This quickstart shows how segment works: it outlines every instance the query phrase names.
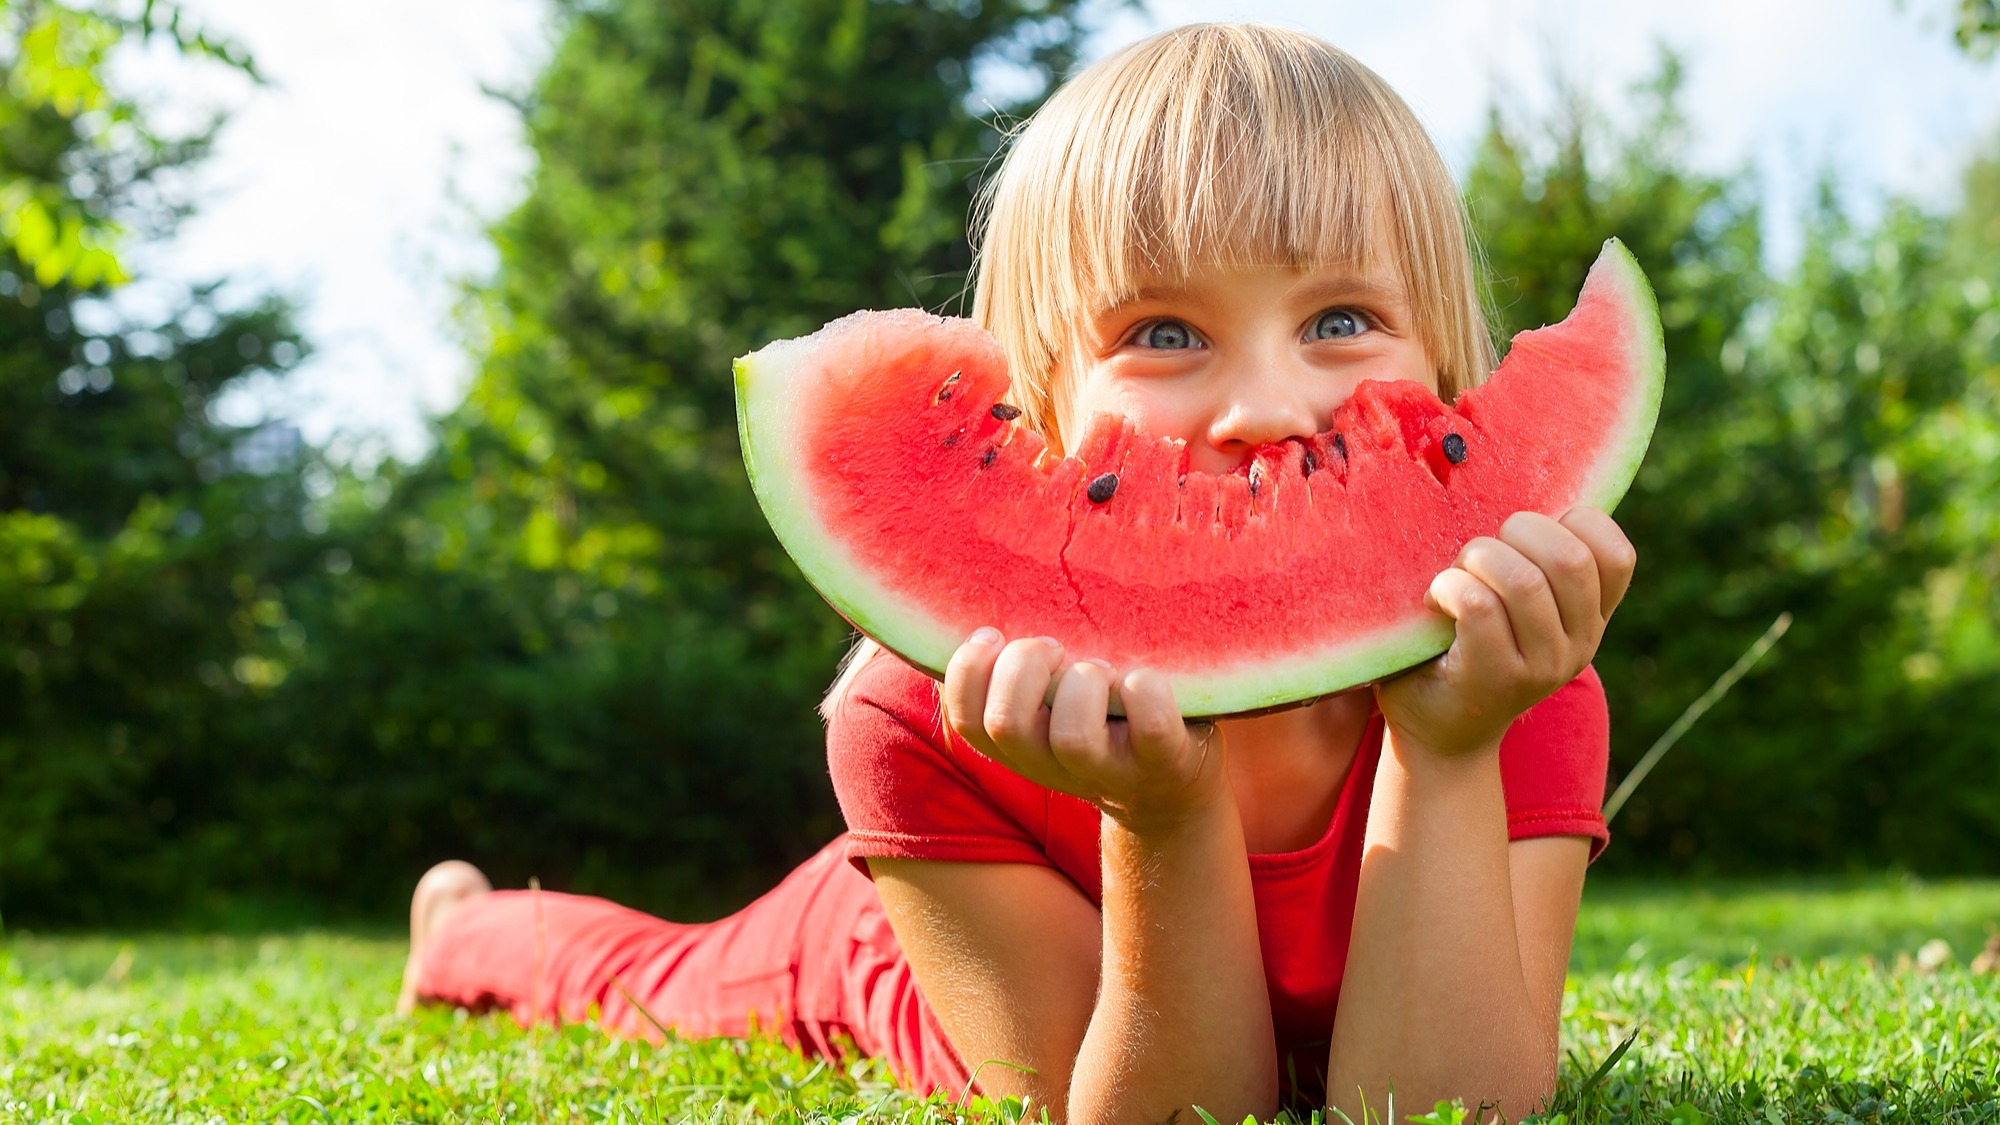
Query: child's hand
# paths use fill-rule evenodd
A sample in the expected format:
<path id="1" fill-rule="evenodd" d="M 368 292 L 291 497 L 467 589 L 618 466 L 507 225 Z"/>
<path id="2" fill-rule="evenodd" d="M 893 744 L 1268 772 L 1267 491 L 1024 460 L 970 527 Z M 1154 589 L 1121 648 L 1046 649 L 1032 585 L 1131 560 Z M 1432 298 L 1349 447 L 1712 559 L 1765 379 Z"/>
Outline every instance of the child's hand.
<path id="1" fill-rule="evenodd" d="M 1062 647 L 1048 637 L 1007 642 L 994 630 L 981 628 L 958 649 L 947 666 L 943 697 L 951 728 L 982 753 L 1036 784 L 1083 798 L 1134 831 L 1168 830 L 1222 790 L 1221 734 L 1210 724 L 1184 725 L 1165 677 L 1140 668 L 1118 676 L 1099 662 L 1065 663 Z M 1109 699 L 1114 688 L 1123 702 L 1124 719 L 1108 718 Z M 1053 704 L 1044 704 L 1054 682 Z"/>
<path id="2" fill-rule="evenodd" d="M 1464 546 L 1453 567 L 1437 575 L 1428 592 L 1427 604 L 1457 621 L 1457 637 L 1447 653 L 1377 686 L 1377 697 L 1387 724 L 1402 743 L 1420 745 L 1448 755 L 1494 747 L 1515 718 L 1580 673 L 1594 655 L 1609 618 L 1628 587 L 1636 559 L 1635 551 L 1617 524 L 1601 510 L 1578 507 L 1558 521 L 1527 511 L 1508 518 L 1497 539 L 1481 537 Z"/>

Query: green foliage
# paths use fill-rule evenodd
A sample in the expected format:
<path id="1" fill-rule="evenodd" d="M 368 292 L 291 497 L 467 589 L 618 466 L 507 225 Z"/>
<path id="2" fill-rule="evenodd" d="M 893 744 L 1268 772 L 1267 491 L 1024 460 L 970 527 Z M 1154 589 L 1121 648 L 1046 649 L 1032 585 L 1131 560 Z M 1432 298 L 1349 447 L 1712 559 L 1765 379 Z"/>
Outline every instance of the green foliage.
<path id="1" fill-rule="evenodd" d="M 879 1063 L 807 1061 L 771 1039 L 631 1044 L 588 1027 L 522 1030 L 505 1017 L 432 1010 L 411 1021 L 388 1014 L 405 950 L 400 940 L 332 934 L 229 937 L 43 937 L 12 934 L 0 949 L 0 1122 L 411 1121 L 733 1121 L 950 1123 L 1039 1121 L 1041 1106 L 915 1098 L 893 1088 Z M 1932 975 L 1876 964 L 1910 953 L 1916 939 L 1963 925 L 2000 905 L 2000 886 L 1990 882 L 1939 886 L 1899 882 L 1833 887 L 1695 889 L 1672 885 L 1591 887 L 1579 926 L 1586 939 L 1565 994 L 1564 1060 L 1555 1104 L 1537 1125 L 1814 1122 L 2000 1122 L 2000 979 L 1948 964 Z M 1845 944 L 1834 921 L 1849 914 L 1864 920 L 1863 932 Z M 1447 1105 L 1416 1119 L 1453 1120 L 1459 1111 Z M 1329 1116 L 1278 1119 L 1324 1125 Z"/>
<path id="2" fill-rule="evenodd" d="M 83 9 L 40 3 L 10 5 L 0 19 L 24 29 L 0 56 L 0 193 L 26 189 L 44 210 L 11 210 L 11 242 L 0 242 L 0 714 L 0 909 L 29 916 L 125 914 L 191 898 L 217 864 L 245 866 L 224 838 L 188 839 L 178 826 L 208 811 L 241 741 L 230 737 L 238 700 L 262 692 L 282 677 L 287 623 L 270 575 L 277 544 L 295 533 L 301 510 L 296 461 L 260 462 L 249 431 L 215 421 L 211 407 L 248 373 L 281 371 L 301 355 L 283 303 L 221 306 L 211 288 L 168 298 L 165 317 L 141 320 L 109 301 L 111 287 L 125 277 L 108 244 L 117 232 L 165 233 L 180 209 L 158 189 L 163 175 L 200 156 L 205 138 L 164 138 L 100 82 L 98 72 L 126 25 Z M 59 236 L 37 234 L 35 215 L 61 215 Z"/>
<path id="3" fill-rule="evenodd" d="M 18 23 L 13 50 L 7 53 L 5 95 L 0 97 L 0 133 L 19 148 L 0 175 L 0 246 L 31 271 L 36 283 L 45 289 L 67 279 L 86 289 L 100 282 L 116 285 L 128 279 L 112 248 L 119 234 L 118 226 L 102 210 L 70 196 L 58 177 L 62 168 L 48 156 L 59 156 L 77 144 L 67 134 L 78 115 L 89 111 L 102 118 L 112 100 L 98 77 L 107 51 L 120 39 L 118 27 L 100 14 L 56 4 L 32 4 L 13 12 L 0 7 L 0 19 Z M 52 115 L 61 120 L 53 147 L 46 144 L 49 128 L 33 129 L 32 117 Z"/>
<path id="4" fill-rule="evenodd" d="M 1705 719 L 1642 788 L 1618 823 L 1614 864 L 1698 863 L 1726 869 L 1892 862 L 1924 868 L 1984 868 L 2000 843 L 2000 796 L 1987 767 L 2000 671 L 1994 482 L 2000 481 L 2000 304 L 2000 261 L 1952 228 L 1980 222 L 1976 199 L 1954 220 L 1897 202 L 1868 230 L 1847 221 L 1830 186 L 1807 226 L 1802 260 L 1779 276 L 1766 273 L 1750 176 L 1690 172 L 1687 128 L 1677 109 L 1680 67 L 1669 58 L 1657 81 L 1639 91 L 1640 120 L 1622 134 L 1578 110 L 1549 124 L 1521 126 L 1496 117 L 1468 186 L 1493 267 L 1495 304 L 1510 330 L 1558 319 L 1601 238 L 1615 234 L 1631 246 L 1658 289 L 1670 375 L 1654 447 L 1618 517 L 1640 550 L 1640 573 L 1598 661 L 1613 700 L 1615 770 L 1624 768 L 1782 610 L 1798 623 L 1763 666 Z"/>
<path id="5" fill-rule="evenodd" d="M 0 135 L 19 148 L 0 170 L 0 252 L 10 252 L 43 289 L 66 280 L 83 291 L 101 283 L 116 286 L 130 280 L 115 250 L 126 232 L 109 201 L 97 193 L 75 196 L 61 176 L 85 148 L 107 155 L 138 145 L 159 145 L 159 139 L 142 128 L 133 105 L 115 96 L 101 78 L 109 52 L 128 38 L 164 37 L 186 55 L 212 58 L 255 77 L 255 67 L 240 47 L 186 23 L 178 6 L 147 0 L 136 18 L 109 7 L 60 3 L 55 0 L 0 1 L 0 66 L 6 74 L 0 99 Z M 52 114 L 66 122 L 51 134 L 46 120 L 37 131 L 31 119 Z"/>
<path id="6" fill-rule="evenodd" d="M 1989 56 L 2000 41 L 2000 0 L 1959 0 L 1957 22 L 1953 33 L 1957 43 L 1973 55 L 1984 57 Z"/>
<path id="7" fill-rule="evenodd" d="M 537 166 L 526 202 L 494 227 L 499 275 L 467 296 L 481 367 L 463 405 L 441 421 L 434 455 L 377 483 L 380 509 L 350 503 L 332 516 L 340 570 L 301 583 L 291 595 L 315 642 L 288 687 L 315 718 L 274 731 L 288 766 L 262 793 L 285 812 L 271 822 L 315 856 L 306 885 L 402 894 L 428 857 L 466 853 L 505 878 L 613 893 L 683 914 L 740 900 L 838 832 L 815 709 L 850 632 L 801 581 L 754 506 L 736 446 L 731 358 L 859 307 L 948 302 L 962 287 L 971 183 L 998 139 L 970 98 L 976 60 L 1005 60 L 1043 77 L 1072 60 L 1083 29 L 1074 3 L 710 2 L 672 5 L 631 2 L 568 5 L 553 61 L 521 102 Z"/>

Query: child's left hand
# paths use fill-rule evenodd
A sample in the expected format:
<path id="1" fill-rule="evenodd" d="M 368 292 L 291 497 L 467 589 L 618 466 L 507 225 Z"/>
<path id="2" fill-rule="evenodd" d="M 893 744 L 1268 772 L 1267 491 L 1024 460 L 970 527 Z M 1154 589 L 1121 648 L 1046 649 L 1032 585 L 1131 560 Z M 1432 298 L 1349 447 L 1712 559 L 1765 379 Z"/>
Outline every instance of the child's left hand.
<path id="1" fill-rule="evenodd" d="M 1457 755 L 1495 747 L 1514 719 L 1580 673 L 1594 655 L 1611 614 L 1626 592 L 1636 561 L 1635 549 L 1612 518 L 1600 510 L 1578 507 L 1558 521 L 1536 513 L 1518 512 L 1503 524 L 1498 538 L 1481 537 L 1465 545 L 1453 566 L 1436 576 L 1427 594 L 1428 606 L 1456 620 L 1457 636 L 1447 653 L 1377 686 L 1378 704 L 1399 746 L 1420 745 L 1440 754 Z"/>

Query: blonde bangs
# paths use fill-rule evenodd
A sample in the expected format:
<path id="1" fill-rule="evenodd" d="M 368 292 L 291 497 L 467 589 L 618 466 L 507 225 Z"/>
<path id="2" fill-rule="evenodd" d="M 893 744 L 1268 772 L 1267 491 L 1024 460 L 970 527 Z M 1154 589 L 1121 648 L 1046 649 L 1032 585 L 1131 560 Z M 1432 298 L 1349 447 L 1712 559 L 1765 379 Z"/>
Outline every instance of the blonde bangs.
<path id="1" fill-rule="evenodd" d="M 1441 159 L 1407 106 L 1372 72 L 1332 46 L 1310 36 L 1257 25 L 1195 25 L 1166 31 L 1093 65 L 1060 90 L 1016 136 L 976 218 L 980 249 L 973 315 L 999 338 L 1015 374 L 1014 397 L 1040 431 L 1054 439 L 1068 404 L 1061 374 L 1085 320 L 1150 285 L 1181 283 L 1206 268 L 1265 265 L 1295 267 L 1389 259 L 1399 267 L 1422 338 L 1448 397 L 1486 373 L 1493 354 L 1478 304 L 1462 203 Z"/>

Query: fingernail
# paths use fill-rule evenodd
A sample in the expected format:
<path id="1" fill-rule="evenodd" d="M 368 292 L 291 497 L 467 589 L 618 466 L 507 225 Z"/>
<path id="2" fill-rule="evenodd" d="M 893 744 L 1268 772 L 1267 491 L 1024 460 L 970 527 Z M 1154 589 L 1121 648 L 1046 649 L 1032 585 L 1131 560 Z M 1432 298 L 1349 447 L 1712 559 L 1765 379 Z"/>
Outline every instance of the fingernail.
<path id="1" fill-rule="evenodd" d="M 1041 636 L 1036 639 L 1043 644 L 1060 651 L 1063 647 L 1062 643 L 1055 638 L 1048 636 Z"/>
<path id="2" fill-rule="evenodd" d="M 989 646 L 998 642 L 1001 638 L 1000 632 L 995 628 L 988 626 L 983 626 L 971 633 L 967 639 L 967 644 L 982 646 Z"/>
<path id="3" fill-rule="evenodd" d="M 1089 658 L 1086 662 L 1097 666 L 1105 670 L 1107 673 L 1113 671 L 1113 666 L 1106 660 L 1099 658 Z"/>

